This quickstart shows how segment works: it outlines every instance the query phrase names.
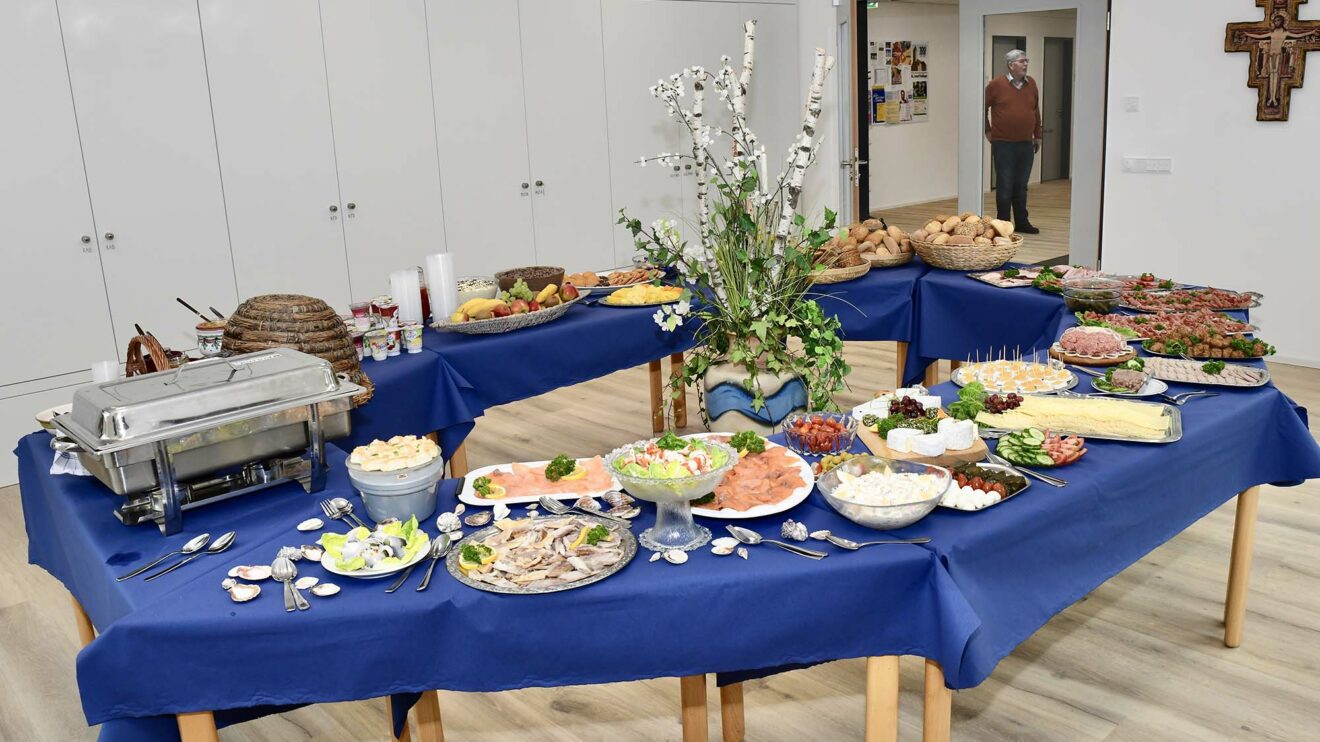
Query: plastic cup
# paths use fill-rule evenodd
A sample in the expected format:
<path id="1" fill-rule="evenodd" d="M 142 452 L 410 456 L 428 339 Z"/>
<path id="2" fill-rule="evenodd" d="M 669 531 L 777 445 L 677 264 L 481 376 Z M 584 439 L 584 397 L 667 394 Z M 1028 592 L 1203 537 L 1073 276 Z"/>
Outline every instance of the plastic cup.
<path id="1" fill-rule="evenodd" d="M 218 321 L 199 322 L 195 327 L 199 351 L 203 357 L 215 357 L 222 354 L 222 344 L 226 323 Z"/>
<path id="2" fill-rule="evenodd" d="M 353 321 L 356 328 L 364 331 L 370 329 L 371 325 L 371 306 L 370 302 L 355 302 L 350 305 Z"/>
<path id="3" fill-rule="evenodd" d="M 384 361 L 388 356 L 388 333 L 384 330 L 373 330 L 365 334 L 365 340 L 368 348 L 373 359 L 377 361 Z"/>
<path id="4" fill-rule="evenodd" d="M 401 328 L 395 326 L 391 326 L 385 329 L 387 336 L 387 356 L 399 356 L 401 352 Z"/>
<path id="5" fill-rule="evenodd" d="M 402 328 L 402 335 L 404 347 L 407 352 L 411 354 L 423 352 L 423 327 L 419 322 L 413 321 L 408 321 L 403 324 Z"/>

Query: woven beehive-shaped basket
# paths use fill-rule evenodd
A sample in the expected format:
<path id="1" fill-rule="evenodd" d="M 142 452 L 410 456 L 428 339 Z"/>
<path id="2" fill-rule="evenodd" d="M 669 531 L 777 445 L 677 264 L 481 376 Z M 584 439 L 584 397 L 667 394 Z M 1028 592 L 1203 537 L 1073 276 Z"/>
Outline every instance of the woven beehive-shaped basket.
<path id="1" fill-rule="evenodd" d="M 349 380 L 363 387 L 364 391 L 353 398 L 354 406 L 360 406 L 370 400 L 375 387 L 361 368 L 353 340 L 339 315 L 326 302 L 313 297 L 291 294 L 272 294 L 254 297 L 244 301 L 226 321 L 223 348 L 234 353 L 247 353 L 279 347 L 286 347 L 317 356 L 331 363 L 334 372 L 346 374 Z"/>

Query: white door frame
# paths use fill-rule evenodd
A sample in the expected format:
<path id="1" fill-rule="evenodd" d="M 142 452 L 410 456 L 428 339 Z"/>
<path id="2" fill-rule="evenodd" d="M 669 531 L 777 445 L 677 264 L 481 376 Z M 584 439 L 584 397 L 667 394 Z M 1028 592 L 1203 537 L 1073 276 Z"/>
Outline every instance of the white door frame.
<path id="1" fill-rule="evenodd" d="M 984 147 L 983 99 L 985 16 L 1002 14 L 1074 9 L 1077 13 L 1074 60 L 1073 133 L 1071 159 L 1070 263 L 1097 267 L 1099 259 L 1103 173 L 1104 123 L 1106 101 L 1108 0 L 961 0 L 960 13 L 958 176 L 959 210 L 983 213 Z"/>

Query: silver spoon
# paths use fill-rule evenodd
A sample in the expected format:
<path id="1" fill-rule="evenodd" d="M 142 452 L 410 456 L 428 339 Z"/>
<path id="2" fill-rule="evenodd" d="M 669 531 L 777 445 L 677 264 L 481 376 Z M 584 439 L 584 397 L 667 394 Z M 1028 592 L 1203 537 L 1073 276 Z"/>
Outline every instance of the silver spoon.
<path id="1" fill-rule="evenodd" d="M 331 503 L 335 509 L 342 513 L 345 517 L 357 523 L 358 526 L 373 530 L 367 523 L 353 513 L 353 506 L 351 502 L 342 497 L 332 498 Z"/>
<path id="2" fill-rule="evenodd" d="M 594 512 L 573 506 L 567 505 L 546 495 L 539 498 L 539 503 L 542 508 L 556 515 L 563 515 L 572 512 L 577 512 L 586 515 L 602 518 L 631 528 L 631 522 L 625 519 L 609 515 L 602 512 Z"/>
<path id="3" fill-rule="evenodd" d="M 218 554 L 228 549 L 233 543 L 236 537 L 236 532 L 232 531 L 223 534 L 208 546 L 204 552 L 195 553 L 167 568 L 144 578 L 144 581 L 150 581 L 169 573 L 180 567 L 205 555 Z"/>
<path id="4" fill-rule="evenodd" d="M 763 543 L 769 543 L 796 554 L 817 560 L 827 557 L 827 553 L 804 548 L 783 542 L 765 538 L 758 533 L 742 527 L 729 524 L 725 529 L 735 538 L 744 544 L 755 545 Z"/>
<path id="5" fill-rule="evenodd" d="M 447 552 L 451 543 L 451 537 L 447 534 L 441 534 L 433 541 L 430 557 L 430 563 L 419 586 L 415 590 L 419 592 L 427 589 L 436 565 Z"/>
<path id="6" fill-rule="evenodd" d="M 931 539 L 928 537 L 921 537 L 909 539 L 901 539 L 883 540 L 859 543 L 845 538 L 831 534 L 825 536 L 825 540 L 839 547 L 850 550 L 857 550 L 866 546 L 898 544 L 919 544 L 928 543 Z"/>
<path id="7" fill-rule="evenodd" d="M 170 552 L 143 566 L 131 572 L 117 577 L 115 581 L 123 581 L 134 577 L 158 565 L 173 556 L 191 554 L 203 549 L 209 542 L 211 536 L 207 533 L 202 533 L 186 542 L 180 549 Z"/>
<path id="8" fill-rule="evenodd" d="M 293 582 L 297 574 L 297 570 L 292 561 L 284 557 L 277 557 L 272 564 L 272 577 L 283 584 L 285 589 L 285 609 L 290 612 L 294 610 L 308 610 L 310 606 L 307 601 L 303 598 Z"/>

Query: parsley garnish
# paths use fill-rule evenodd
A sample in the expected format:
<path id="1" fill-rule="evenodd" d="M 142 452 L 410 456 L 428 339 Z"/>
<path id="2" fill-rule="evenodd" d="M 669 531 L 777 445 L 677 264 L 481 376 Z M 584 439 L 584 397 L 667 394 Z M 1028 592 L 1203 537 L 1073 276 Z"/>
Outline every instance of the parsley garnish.
<path id="1" fill-rule="evenodd" d="M 545 475 L 546 479 L 552 482 L 556 482 L 573 472 L 576 468 L 576 461 L 564 454 L 560 454 L 553 459 L 545 468 Z"/>
<path id="2" fill-rule="evenodd" d="M 729 442 L 732 447 L 740 451 L 745 451 L 749 453 L 762 453 L 765 449 L 765 439 L 760 436 L 753 431 L 741 431 L 733 436 Z"/>
<path id="3" fill-rule="evenodd" d="M 678 437 L 672 431 L 668 431 L 660 438 L 655 441 L 655 445 L 659 448 L 664 450 L 677 451 L 682 450 L 688 446 L 688 442 Z"/>
<path id="4" fill-rule="evenodd" d="M 593 546 L 600 542 L 611 538 L 611 533 L 607 527 L 603 525 L 596 525 L 587 532 L 586 543 Z"/>
<path id="5" fill-rule="evenodd" d="M 484 497 L 490 497 L 492 493 L 492 480 L 488 477 L 483 476 L 477 478 L 473 484 L 474 490 L 480 495 Z"/>

